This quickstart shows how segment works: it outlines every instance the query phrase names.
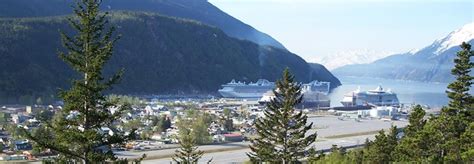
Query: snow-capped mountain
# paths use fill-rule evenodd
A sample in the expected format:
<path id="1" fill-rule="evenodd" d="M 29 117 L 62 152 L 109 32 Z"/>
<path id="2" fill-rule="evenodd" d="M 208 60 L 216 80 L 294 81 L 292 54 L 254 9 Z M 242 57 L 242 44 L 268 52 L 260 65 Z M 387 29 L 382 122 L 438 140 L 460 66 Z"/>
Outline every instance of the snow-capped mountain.
<path id="1" fill-rule="evenodd" d="M 377 60 L 388 56 L 395 53 L 391 52 L 385 51 L 378 51 L 365 49 L 363 50 L 359 50 L 343 51 L 337 52 L 332 54 L 319 57 L 315 57 L 312 61 L 313 62 L 322 64 L 330 70 L 332 70 L 346 65 L 359 64 L 365 64 L 373 62 Z"/>
<path id="2" fill-rule="evenodd" d="M 430 58 L 433 58 L 440 55 L 453 48 L 455 48 L 459 46 L 462 42 L 468 42 L 473 39 L 474 39 L 474 22 L 473 22 L 463 26 L 463 27 L 450 33 L 445 37 L 435 40 L 432 44 L 417 51 L 412 52 L 413 55 L 423 55 Z"/>
<path id="3" fill-rule="evenodd" d="M 470 40 L 474 39 L 474 22 L 472 22 L 462 27 L 462 28 L 452 32 L 446 37 L 438 40 L 432 44 L 438 47 L 434 53 L 434 54 L 438 55 L 453 47 L 461 45 L 462 42 L 470 41 Z"/>
<path id="4" fill-rule="evenodd" d="M 459 45 L 463 42 L 474 43 L 474 22 L 465 25 L 461 28 L 450 33 L 446 37 L 436 40 L 430 45 L 423 48 L 417 51 L 413 51 L 401 54 L 392 55 L 368 64 L 360 64 L 350 65 L 335 69 L 333 73 L 340 76 L 361 76 L 387 78 L 394 79 L 415 80 L 419 81 L 442 82 L 450 82 L 454 79 L 450 72 L 454 65 L 453 61 L 457 53 L 460 49 Z"/>

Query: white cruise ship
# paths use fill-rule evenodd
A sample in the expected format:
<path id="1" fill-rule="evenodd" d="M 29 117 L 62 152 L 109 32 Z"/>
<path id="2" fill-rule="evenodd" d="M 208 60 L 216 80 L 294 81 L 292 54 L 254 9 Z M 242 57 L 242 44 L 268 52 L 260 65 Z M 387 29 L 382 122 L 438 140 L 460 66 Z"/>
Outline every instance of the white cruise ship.
<path id="1" fill-rule="evenodd" d="M 264 79 L 259 79 L 257 82 L 253 83 L 237 82 L 234 80 L 226 84 L 222 84 L 222 88 L 217 91 L 225 98 L 253 98 L 258 99 L 262 97 L 266 92 L 271 91 L 275 88 L 275 83 Z M 314 81 L 307 84 L 302 84 L 302 92 L 319 92 L 325 95 L 328 95 L 330 88 L 330 82 L 324 82 Z"/>
<path id="2" fill-rule="evenodd" d="M 330 100 L 327 94 L 322 92 L 307 90 L 302 90 L 303 98 L 302 97 L 302 102 L 299 104 L 297 104 L 297 108 L 301 108 L 302 109 L 306 108 L 325 107 L 329 107 L 330 105 Z M 273 99 L 275 98 L 275 93 L 274 95 L 273 91 L 269 91 L 265 93 L 261 99 L 258 100 L 259 104 L 264 105 L 268 103 Z"/>
<path id="3" fill-rule="evenodd" d="M 344 96 L 343 100 L 340 102 L 346 107 L 369 106 L 399 106 L 399 102 L 398 98 L 396 94 L 390 90 L 385 90 L 381 87 L 383 86 L 378 86 L 376 89 L 367 91 L 361 91 L 360 88 L 356 90 L 345 95 Z"/>
<path id="4" fill-rule="evenodd" d="M 228 98 L 260 98 L 266 92 L 275 88 L 275 83 L 269 81 L 264 79 L 259 79 L 257 82 L 253 83 L 246 84 L 245 82 L 237 82 L 234 80 L 226 84 L 222 84 L 222 89 L 217 90 L 223 97 Z"/>

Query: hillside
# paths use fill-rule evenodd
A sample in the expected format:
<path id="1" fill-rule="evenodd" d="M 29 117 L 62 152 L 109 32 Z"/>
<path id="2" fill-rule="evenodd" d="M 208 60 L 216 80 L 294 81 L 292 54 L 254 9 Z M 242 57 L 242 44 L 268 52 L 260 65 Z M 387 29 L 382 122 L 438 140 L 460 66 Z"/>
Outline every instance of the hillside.
<path id="1" fill-rule="evenodd" d="M 168 17 L 150 13 L 117 12 L 111 16 L 111 23 L 118 27 L 118 33 L 123 35 L 116 46 L 116 52 L 107 65 L 105 73 L 125 67 L 125 74 L 120 85 L 116 86 L 113 92 L 117 93 L 138 94 L 178 94 L 191 93 L 200 94 L 215 93 L 220 85 L 233 79 L 247 81 L 254 81 L 260 78 L 265 78 L 272 81 L 280 77 L 283 69 L 288 66 L 296 76 L 298 81 L 307 82 L 311 80 L 323 80 L 332 82 L 333 87 L 340 85 L 339 81 L 326 70 L 315 71 L 300 57 L 287 51 L 267 46 L 261 46 L 252 42 L 240 40 L 229 37 L 218 28 L 210 27 L 199 22 Z M 0 100 L 12 102 L 25 95 L 29 96 L 22 99 L 55 94 L 58 88 L 64 88 L 68 86 L 70 78 L 75 75 L 67 65 L 57 57 L 57 50 L 61 47 L 59 37 L 58 29 L 65 29 L 66 32 L 71 33 L 71 29 L 67 24 L 64 17 L 49 17 L 45 18 L 30 18 L 14 19 L 6 18 L 0 19 L 0 85 Z"/>
<path id="2" fill-rule="evenodd" d="M 312 69 L 312 71 L 315 73 L 312 75 L 316 75 L 315 79 L 316 78 L 321 81 L 332 81 L 331 85 L 335 85 L 330 87 L 333 88 L 334 88 L 340 85 L 341 85 L 340 81 L 332 74 L 331 73 L 326 67 L 320 64 L 316 63 L 309 63 L 309 64 Z"/>
<path id="3" fill-rule="evenodd" d="M 474 42 L 474 23 L 470 23 L 459 29 L 452 32 L 446 36 L 433 42 L 433 43 L 417 51 L 394 55 L 381 59 L 369 64 L 350 65 L 335 69 L 332 72 L 338 76 L 361 76 L 408 80 L 431 82 L 441 82 L 445 83 L 450 82 L 455 79 L 451 74 L 451 69 L 455 66 L 453 62 L 457 52 L 461 49 L 459 46 L 463 41 L 468 42 L 472 45 Z"/>
<path id="4" fill-rule="evenodd" d="M 164 15 L 183 18 L 196 20 L 212 26 L 215 26 L 221 29 L 228 35 L 235 38 L 248 40 L 263 45 L 268 45 L 280 48 L 285 49 L 283 45 L 268 35 L 259 31 L 227 14 L 205 0 L 103 0 L 102 9 L 104 11 L 113 11 L 122 10 L 158 13 Z M 73 1 L 71 0 L 2 0 L 0 4 L 0 18 L 3 17 L 39 17 L 50 16 L 67 15 L 72 13 L 71 5 Z"/>

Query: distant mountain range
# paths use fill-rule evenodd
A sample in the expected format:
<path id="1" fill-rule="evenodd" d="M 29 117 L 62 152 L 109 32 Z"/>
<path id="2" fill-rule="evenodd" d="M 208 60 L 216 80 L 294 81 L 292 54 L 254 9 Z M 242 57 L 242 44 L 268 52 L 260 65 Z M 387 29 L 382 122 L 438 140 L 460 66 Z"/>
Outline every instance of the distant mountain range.
<path id="1" fill-rule="evenodd" d="M 360 50 L 344 51 L 338 52 L 328 55 L 315 57 L 313 61 L 324 65 L 327 69 L 332 70 L 343 66 L 357 64 L 367 64 L 383 58 L 393 54 L 393 53 L 390 52 L 378 51 L 363 49 L 365 50 Z"/>
<path id="2" fill-rule="evenodd" d="M 268 45 L 283 49 L 285 49 L 283 45 L 268 35 L 259 31 L 227 14 L 205 0 L 102 0 L 102 11 L 121 11 L 125 10 L 130 11 L 151 12 L 169 16 L 190 19 L 199 21 L 209 25 L 218 27 L 228 35 L 235 38 L 248 40 L 263 45 Z M 50 16 L 67 15 L 72 14 L 72 8 L 73 0 L 2 0 L 0 4 L 0 17 L 39 17 Z"/>
<path id="3" fill-rule="evenodd" d="M 454 65 L 453 61 L 457 53 L 460 49 L 459 45 L 464 42 L 474 43 L 474 22 L 472 22 L 459 29 L 452 32 L 446 37 L 434 41 L 431 45 L 419 50 L 390 56 L 376 61 L 369 64 L 364 64 L 350 65 L 335 69 L 332 72 L 339 76 L 361 76 L 408 80 L 432 82 L 441 82 L 445 83 L 450 82 L 455 78 L 451 74 L 451 70 Z"/>
<path id="4" fill-rule="evenodd" d="M 105 69 L 105 74 L 109 74 L 114 70 L 125 68 L 125 74 L 121 83 L 114 88 L 114 93 L 137 94 L 215 94 L 220 85 L 233 79 L 245 81 L 255 81 L 261 77 L 273 81 L 279 78 L 284 68 L 289 67 L 296 77 L 298 81 L 307 82 L 314 80 L 329 81 L 333 87 L 339 86 L 340 82 L 322 66 L 317 67 L 311 66 L 300 57 L 286 50 L 270 46 L 260 45 L 249 41 L 237 39 L 230 37 L 220 29 L 197 21 L 166 16 L 147 12 L 112 12 L 111 23 L 118 27 L 118 33 L 124 35 L 116 46 L 115 53 Z M 72 29 L 66 23 L 65 16 L 56 16 L 52 17 L 18 18 L 0 18 L 0 103 L 16 102 L 20 100 L 26 100 L 37 97 L 48 97 L 55 94 L 58 88 L 67 88 L 69 84 L 69 79 L 78 76 L 62 61 L 58 57 L 56 51 L 61 49 L 58 29 L 64 30 L 68 33 L 73 33 Z"/>

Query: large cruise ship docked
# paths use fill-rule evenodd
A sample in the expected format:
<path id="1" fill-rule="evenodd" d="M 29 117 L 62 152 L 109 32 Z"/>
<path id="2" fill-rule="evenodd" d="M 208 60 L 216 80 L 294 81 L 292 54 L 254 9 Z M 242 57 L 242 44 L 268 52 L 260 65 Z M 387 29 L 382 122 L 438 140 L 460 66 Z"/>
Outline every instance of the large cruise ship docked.
<path id="1" fill-rule="evenodd" d="M 345 95 L 341 103 L 346 107 L 368 106 L 399 106 L 399 102 L 398 98 L 396 94 L 390 90 L 385 90 L 381 87 L 383 86 L 378 86 L 376 89 L 367 91 L 361 91 L 360 88 L 356 90 Z"/>
<path id="2" fill-rule="evenodd" d="M 275 88 L 275 83 L 264 79 L 259 79 L 257 82 L 253 83 L 252 82 L 247 84 L 244 82 L 237 82 L 234 80 L 226 84 L 222 84 L 222 88 L 217 91 L 225 98 L 260 98 L 266 92 Z"/>
<path id="3" fill-rule="evenodd" d="M 253 98 L 258 99 L 262 97 L 265 93 L 274 89 L 275 87 L 275 83 L 264 79 L 259 79 L 257 82 L 253 83 L 252 82 L 247 84 L 244 82 L 237 82 L 234 80 L 226 84 L 222 84 L 222 88 L 217 91 L 225 98 Z M 302 84 L 302 92 L 311 91 L 318 92 L 322 93 L 326 95 L 330 92 L 330 82 L 324 82 L 314 81 L 307 84 Z"/>

